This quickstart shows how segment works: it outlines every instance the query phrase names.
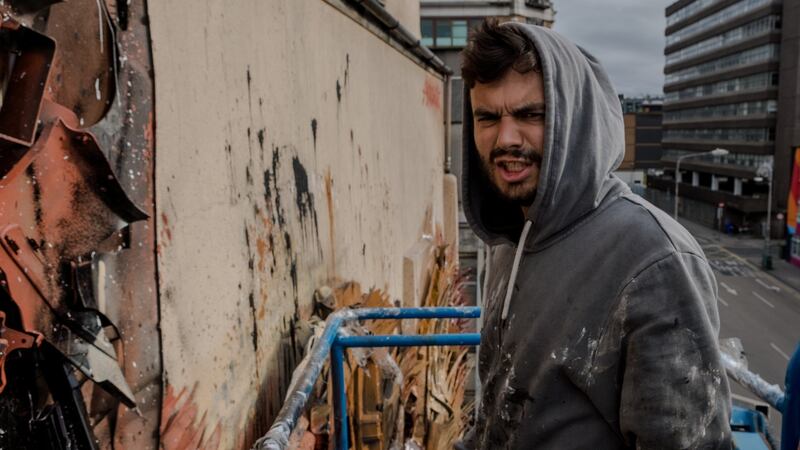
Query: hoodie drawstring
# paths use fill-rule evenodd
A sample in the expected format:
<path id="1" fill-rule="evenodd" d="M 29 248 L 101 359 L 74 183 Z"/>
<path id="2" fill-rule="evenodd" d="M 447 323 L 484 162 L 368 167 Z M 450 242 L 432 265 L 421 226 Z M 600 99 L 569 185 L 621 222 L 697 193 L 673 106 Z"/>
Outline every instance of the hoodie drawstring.
<path id="1" fill-rule="evenodd" d="M 517 276 L 522 254 L 524 250 L 526 239 L 533 221 L 527 220 L 524 225 L 516 250 L 513 264 L 510 279 L 507 285 L 507 290 L 502 311 L 501 318 L 504 321 L 507 317 L 514 286 Z"/>

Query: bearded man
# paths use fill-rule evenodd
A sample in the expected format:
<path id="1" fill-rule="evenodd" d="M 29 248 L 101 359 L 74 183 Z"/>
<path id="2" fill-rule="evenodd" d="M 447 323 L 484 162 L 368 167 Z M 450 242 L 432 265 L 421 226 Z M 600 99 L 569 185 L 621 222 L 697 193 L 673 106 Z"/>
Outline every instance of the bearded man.
<path id="1" fill-rule="evenodd" d="M 463 55 L 462 75 L 465 83 L 463 209 L 475 233 L 491 247 L 491 270 L 487 282 L 479 366 L 482 394 L 475 430 L 463 444 L 470 449 L 639 449 L 731 448 L 729 386 L 718 352 L 717 284 L 700 246 L 680 224 L 632 192 L 613 173 L 624 154 L 624 127 L 620 103 L 605 71 L 594 57 L 556 33 L 542 27 L 487 21 L 473 33 Z"/>

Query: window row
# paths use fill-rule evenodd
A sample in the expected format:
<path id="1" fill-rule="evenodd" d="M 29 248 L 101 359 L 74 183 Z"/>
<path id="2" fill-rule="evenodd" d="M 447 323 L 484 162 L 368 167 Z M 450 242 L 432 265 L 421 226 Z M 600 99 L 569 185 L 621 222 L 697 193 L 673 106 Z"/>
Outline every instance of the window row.
<path id="1" fill-rule="evenodd" d="M 747 102 L 687 109 L 665 112 L 664 115 L 664 122 L 674 122 L 695 119 L 717 119 L 742 117 L 775 113 L 777 110 L 777 100 L 764 100 Z"/>
<path id="2" fill-rule="evenodd" d="M 446 19 L 421 19 L 421 44 L 430 47 L 465 47 L 469 31 L 481 23 L 482 19 Z"/>
<path id="3" fill-rule="evenodd" d="M 708 129 L 670 129 L 664 131 L 664 141 L 677 140 L 696 140 L 727 141 L 754 142 L 763 143 L 774 141 L 775 132 L 773 128 L 712 128 Z"/>
<path id="4" fill-rule="evenodd" d="M 776 0 L 742 0 L 694 23 L 671 34 L 666 37 L 666 45 L 669 46 L 676 43 L 698 34 L 715 26 L 719 25 L 746 14 L 755 9 L 762 7 L 771 3 Z"/>
<path id="5" fill-rule="evenodd" d="M 766 16 L 744 25 L 704 40 L 673 53 L 666 56 L 666 64 L 669 65 L 682 61 L 726 47 L 753 37 L 765 34 L 780 28 L 780 17 L 776 15 Z"/>
<path id="6" fill-rule="evenodd" d="M 757 74 L 734 78 L 722 81 L 690 87 L 677 91 L 670 92 L 665 94 L 665 102 L 673 102 L 683 100 L 716 95 L 744 92 L 755 90 L 759 90 L 778 86 L 778 72 L 766 72 Z"/>
<path id="7" fill-rule="evenodd" d="M 762 46 L 749 49 L 742 52 L 730 55 L 688 68 L 666 75 L 665 80 L 665 84 L 680 82 L 726 70 L 742 66 L 768 61 L 779 57 L 779 46 L 776 44 L 767 44 Z"/>
<path id="8" fill-rule="evenodd" d="M 772 155 L 763 155 L 744 153 L 730 153 L 723 156 L 716 156 L 708 154 L 693 159 L 696 160 L 711 162 L 718 164 L 728 164 L 749 167 L 760 167 L 762 164 L 771 162 Z M 689 154 L 696 154 L 697 152 L 683 150 L 670 149 L 663 151 L 663 157 L 667 159 L 674 159 Z"/>
<path id="9" fill-rule="evenodd" d="M 717 3 L 722 0 L 697 0 L 676 11 L 667 17 L 666 21 L 668 27 L 680 21 L 713 4 Z"/>

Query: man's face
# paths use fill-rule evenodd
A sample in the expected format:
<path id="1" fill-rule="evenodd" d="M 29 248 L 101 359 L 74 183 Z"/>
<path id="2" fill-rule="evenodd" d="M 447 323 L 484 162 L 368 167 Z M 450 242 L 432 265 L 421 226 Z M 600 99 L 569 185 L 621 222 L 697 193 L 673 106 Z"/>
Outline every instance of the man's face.
<path id="1" fill-rule="evenodd" d="M 535 196 L 542 161 L 545 121 L 545 101 L 542 74 L 532 71 L 522 75 L 512 69 L 498 80 L 485 84 L 477 83 L 470 91 L 473 116 L 474 139 L 482 164 L 483 170 L 497 192 L 506 199 L 525 207 L 530 206 Z"/>

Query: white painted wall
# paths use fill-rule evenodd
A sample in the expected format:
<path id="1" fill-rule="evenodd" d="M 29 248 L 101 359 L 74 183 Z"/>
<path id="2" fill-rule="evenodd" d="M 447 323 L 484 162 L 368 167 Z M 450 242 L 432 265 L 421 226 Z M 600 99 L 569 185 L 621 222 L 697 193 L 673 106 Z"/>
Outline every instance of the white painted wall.
<path id="1" fill-rule="evenodd" d="M 318 0 L 238 0 L 234 2 L 173 1 L 149 3 L 156 84 L 156 206 L 158 217 L 158 261 L 163 359 L 167 392 L 196 389 L 191 400 L 207 419 L 200 426 L 209 431 L 221 426 L 221 449 L 246 445 L 243 429 L 258 434 L 267 424 L 255 423 L 274 412 L 279 360 L 279 342 L 293 316 L 308 317 L 314 288 L 343 279 L 386 289 L 395 299 L 402 296 L 402 256 L 423 235 L 442 225 L 443 145 L 442 81 L 335 8 Z"/>

